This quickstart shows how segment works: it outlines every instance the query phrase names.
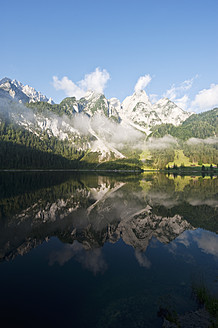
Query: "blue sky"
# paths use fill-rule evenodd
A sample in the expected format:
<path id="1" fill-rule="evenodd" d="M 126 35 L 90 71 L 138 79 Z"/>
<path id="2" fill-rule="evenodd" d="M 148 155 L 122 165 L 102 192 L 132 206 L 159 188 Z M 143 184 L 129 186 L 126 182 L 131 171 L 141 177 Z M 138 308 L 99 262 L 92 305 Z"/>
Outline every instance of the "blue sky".
<path id="1" fill-rule="evenodd" d="M 50 97 L 59 103 L 70 91 L 70 81 L 66 92 L 62 79 L 65 75 L 71 82 L 86 81 L 85 75 L 94 72 L 97 67 L 99 72 L 107 72 L 110 76 L 103 85 L 104 92 L 107 98 L 116 97 L 122 100 L 127 96 L 133 93 L 135 84 L 140 76 L 149 75 L 150 80 L 145 89 L 152 99 L 158 99 L 164 95 L 170 96 L 173 101 L 183 101 L 186 109 L 193 108 L 197 111 L 202 111 L 218 104 L 217 94 L 218 90 L 218 27 L 217 21 L 218 9 L 218 0 L 212 0 L 115 0 L 108 0 L 50 1 L 13 0 L 2 2 L 0 14 L 1 26 L 0 77 L 9 77 L 30 85 Z M 54 87 L 53 76 L 56 76 L 59 82 L 59 89 Z"/>

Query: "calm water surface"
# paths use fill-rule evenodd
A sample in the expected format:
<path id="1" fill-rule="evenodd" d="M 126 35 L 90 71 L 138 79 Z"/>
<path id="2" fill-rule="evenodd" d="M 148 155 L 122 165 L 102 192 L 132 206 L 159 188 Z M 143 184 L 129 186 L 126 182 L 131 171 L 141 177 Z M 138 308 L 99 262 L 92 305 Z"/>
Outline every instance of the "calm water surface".
<path id="1" fill-rule="evenodd" d="M 175 177 L 158 174 L 124 175 L 107 175 L 55 172 L 14 172 L 0 173 L 0 317 L 1 327 L 128 327 L 161 327 L 163 321 L 156 315 L 160 306 L 167 307 L 180 313 L 196 309 L 197 305 L 192 295 L 192 283 L 197 282 L 206 284 L 212 293 L 218 296 L 218 179 L 214 177 Z"/>

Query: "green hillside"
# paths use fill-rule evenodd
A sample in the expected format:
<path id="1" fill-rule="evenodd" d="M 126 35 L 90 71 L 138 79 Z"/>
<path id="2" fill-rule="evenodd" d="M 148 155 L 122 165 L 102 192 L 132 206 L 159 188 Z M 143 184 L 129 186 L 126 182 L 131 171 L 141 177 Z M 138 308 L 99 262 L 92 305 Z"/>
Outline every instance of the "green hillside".
<path id="1" fill-rule="evenodd" d="M 171 124 L 162 124 L 154 127 L 150 136 L 157 137 L 162 137 L 168 134 L 173 136 L 182 140 L 187 140 L 190 138 L 200 138 L 204 139 L 210 137 L 218 136 L 218 108 L 202 113 L 192 115 L 182 123 L 182 125 L 176 127 Z"/>
<path id="2" fill-rule="evenodd" d="M 75 167 L 75 163 L 79 161 L 84 155 L 83 151 L 79 150 L 66 140 L 61 140 L 53 136 L 49 136 L 45 131 L 40 136 L 40 137 L 17 125 L 5 121 L 0 124 L 0 168 L 32 168 L 30 167 L 39 168 L 56 168 Z"/>
<path id="3" fill-rule="evenodd" d="M 53 113 L 58 115 L 59 116 L 66 115 L 70 117 L 72 117 L 73 114 L 76 113 L 73 107 L 75 104 L 76 106 L 76 98 L 74 97 L 68 97 L 64 99 L 63 99 L 61 103 L 59 104 L 52 104 L 52 105 L 46 102 L 44 102 L 26 103 L 25 106 L 32 109 L 37 112 L 42 113 L 46 111 L 53 112 Z"/>

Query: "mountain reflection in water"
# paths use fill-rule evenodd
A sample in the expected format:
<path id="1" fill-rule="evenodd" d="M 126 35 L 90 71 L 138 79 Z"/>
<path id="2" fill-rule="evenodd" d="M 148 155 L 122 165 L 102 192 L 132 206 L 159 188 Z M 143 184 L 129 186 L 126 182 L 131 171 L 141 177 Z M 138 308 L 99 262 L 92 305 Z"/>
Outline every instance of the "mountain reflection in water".
<path id="1" fill-rule="evenodd" d="M 121 175 L 103 175 L 79 173 L 43 172 L 10 172 L 0 174 L 0 251 L 2 291 L 4 296 L 1 305 L 3 322 L 5 326 L 22 321 L 22 326 L 48 324 L 54 327 L 73 322 L 78 327 L 161 327 L 161 321 L 157 316 L 158 306 L 168 304 L 180 312 L 194 309 L 196 305 L 191 296 L 191 285 L 194 279 L 204 279 L 211 290 L 217 293 L 218 259 L 218 181 L 217 177 L 172 177 L 161 174 Z M 14 319 L 7 319 L 11 308 L 16 308 Z M 12 289 L 23 294 L 22 299 L 9 293 Z M 21 303 L 29 308 L 28 313 L 21 311 Z"/>

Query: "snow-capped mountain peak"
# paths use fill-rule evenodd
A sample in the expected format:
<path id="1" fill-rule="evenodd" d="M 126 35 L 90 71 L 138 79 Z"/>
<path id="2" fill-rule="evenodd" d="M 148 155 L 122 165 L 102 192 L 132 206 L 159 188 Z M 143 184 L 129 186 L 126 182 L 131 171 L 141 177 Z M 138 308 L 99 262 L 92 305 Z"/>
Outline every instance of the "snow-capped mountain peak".
<path id="1" fill-rule="evenodd" d="M 170 102 L 169 98 L 165 97 L 160 99 L 156 102 L 156 105 L 161 105 L 162 106 L 166 105 L 168 105 L 166 104 Z"/>
<path id="2" fill-rule="evenodd" d="M 152 105 L 145 91 L 144 90 L 140 90 L 133 93 L 133 95 L 126 97 L 122 103 L 122 107 L 123 111 L 127 112 L 131 112 L 134 109 L 137 104 L 142 103 L 149 107 L 153 106 Z"/>
<path id="3" fill-rule="evenodd" d="M 158 115 L 162 122 L 163 123 L 170 123 L 176 126 L 180 124 L 192 114 L 192 113 L 185 111 L 182 109 L 169 99 L 165 97 L 161 99 L 154 104 L 153 105 L 153 109 Z"/>
<path id="4" fill-rule="evenodd" d="M 154 104 L 152 104 L 148 96 L 144 90 L 137 90 L 130 96 L 126 97 L 122 103 L 116 98 L 105 99 L 107 98 L 103 94 L 90 90 L 88 90 L 84 96 L 79 101 L 74 97 L 65 98 L 60 104 L 61 111 L 70 115 L 83 113 L 90 117 L 95 117 L 100 115 L 105 116 L 110 119 L 127 127 L 131 126 L 133 128 L 143 132 L 149 135 L 152 127 L 159 124 L 168 123 L 175 125 L 179 125 L 192 114 L 183 110 L 170 100 L 167 98 L 162 98 Z M 37 91 L 32 87 L 28 85 L 24 85 L 19 81 L 10 79 L 5 77 L 0 82 L 0 98 L 14 99 L 15 100 L 24 103 L 41 101 L 53 104 L 53 99 L 49 99 L 40 92 Z M 52 134 L 57 135 L 56 131 Z"/>
<path id="5" fill-rule="evenodd" d="M 129 124 L 135 128 L 146 133 L 146 134 L 149 133 L 149 127 L 150 125 L 154 125 L 153 122 L 156 118 L 156 114 L 154 113 L 153 112 L 152 105 L 145 91 L 141 90 L 134 92 L 133 95 L 132 95 L 125 98 L 121 105 L 121 109 L 120 114 L 121 118 L 125 123 Z"/>
<path id="6" fill-rule="evenodd" d="M 113 115 L 114 115 L 115 112 L 116 116 L 118 112 L 119 114 L 121 110 L 121 105 L 120 101 L 116 98 L 110 98 L 108 101 L 109 117 Z"/>
<path id="7" fill-rule="evenodd" d="M 0 85 L 5 83 L 13 81 L 9 78 L 6 77 L 0 80 Z"/>
<path id="8" fill-rule="evenodd" d="M 163 98 L 158 101 L 152 105 L 151 101 L 144 90 L 135 91 L 132 96 L 126 97 L 121 105 L 121 109 L 119 113 L 123 121 L 148 134 L 150 133 L 150 128 L 153 126 L 164 123 L 170 123 L 174 125 L 179 125 L 192 114 L 183 110 L 168 98 Z"/>
<path id="9" fill-rule="evenodd" d="M 84 99 L 85 97 L 88 101 L 88 99 L 97 98 L 101 96 L 102 94 L 103 96 L 103 94 L 90 89 L 89 91 L 88 89 L 84 96 Z"/>
<path id="10" fill-rule="evenodd" d="M 49 99 L 40 92 L 37 91 L 32 87 L 28 85 L 24 85 L 19 81 L 10 79 L 6 77 L 0 81 L 0 88 L 1 92 L 0 95 L 2 94 L 3 96 L 7 95 L 4 93 L 8 93 L 7 97 L 9 97 L 13 99 L 23 103 L 29 102 L 35 102 L 39 101 L 48 102 L 51 104 L 55 104 L 51 98 Z"/>
<path id="11" fill-rule="evenodd" d="M 129 144 L 130 140 L 129 135 L 132 135 L 135 142 L 140 138 L 143 140 L 145 136 L 137 131 L 145 133 L 149 135 L 152 129 L 155 125 L 166 123 L 170 123 L 174 125 L 179 125 L 192 114 L 181 109 L 177 105 L 167 98 L 163 98 L 154 104 L 152 104 L 148 96 L 144 90 L 138 90 L 130 96 L 126 97 L 122 103 L 116 98 L 107 99 L 104 94 L 95 92 L 90 90 L 79 100 L 74 97 L 66 97 L 59 105 L 51 106 L 43 105 L 39 107 L 46 110 L 38 110 L 38 106 L 33 104 L 24 106 L 15 102 L 28 103 L 40 101 L 53 104 L 53 100 L 48 98 L 28 85 L 23 85 L 20 81 L 3 78 L 0 82 L 0 99 L 3 99 L 1 108 L 14 122 L 30 132 L 40 136 L 42 132 L 46 131 L 49 136 L 53 136 L 61 140 L 67 139 L 76 147 L 81 150 L 89 150 L 98 154 L 100 162 L 111 157 L 120 159 L 126 157 L 121 153 L 123 145 Z M 120 142 L 120 135 L 124 136 L 123 142 Z"/>

